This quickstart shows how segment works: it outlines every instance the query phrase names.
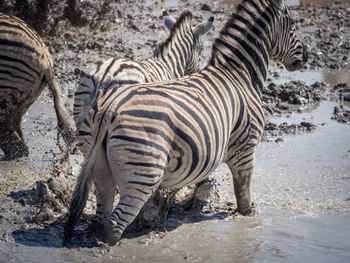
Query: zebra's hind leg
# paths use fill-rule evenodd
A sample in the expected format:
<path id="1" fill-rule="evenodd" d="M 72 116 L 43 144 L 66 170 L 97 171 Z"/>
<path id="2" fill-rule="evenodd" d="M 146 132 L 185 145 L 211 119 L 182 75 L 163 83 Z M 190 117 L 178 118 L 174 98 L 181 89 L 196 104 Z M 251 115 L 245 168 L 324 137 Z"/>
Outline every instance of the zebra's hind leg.
<path id="1" fill-rule="evenodd" d="M 0 147 L 3 152 L 4 152 L 5 156 L 5 160 L 13 160 L 22 157 L 27 157 L 29 154 L 29 150 L 27 146 L 22 138 L 22 133 L 18 134 L 18 132 L 13 129 L 9 128 L 6 124 L 0 124 Z"/>
<path id="2" fill-rule="evenodd" d="M 237 202 L 237 208 L 240 213 L 244 215 L 252 214 L 252 207 L 250 191 L 251 178 L 254 168 L 255 159 L 254 158 L 254 149 L 250 150 L 250 154 L 246 152 L 241 156 L 236 157 L 228 163 L 233 177 L 234 190 Z"/>
<path id="3" fill-rule="evenodd" d="M 107 160 L 105 149 L 101 148 L 97 156 L 94 167 L 94 175 L 93 182 L 95 186 L 96 192 L 96 215 L 93 224 L 88 227 L 95 231 L 99 232 L 103 230 L 103 223 L 104 219 L 111 215 L 113 203 L 116 191 L 116 182 L 113 176 Z"/>
<path id="4" fill-rule="evenodd" d="M 117 165 L 111 165 L 111 167 L 113 174 L 116 178 L 120 193 L 120 200 L 113 212 L 108 218 L 104 220 L 104 229 L 107 242 L 111 245 L 115 245 L 122 235 L 124 231 L 134 220 L 144 205 L 158 188 L 164 173 L 163 169 L 154 168 L 133 166 L 125 167 L 121 167 Z M 109 153 L 107 157 L 110 157 Z"/>
<path id="5" fill-rule="evenodd" d="M 127 191 L 120 190 L 120 200 L 117 206 L 110 217 L 107 218 L 104 222 L 104 229 L 106 236 L 106 240 L 110 245 L 114 245 L 118 242 L 127 226 L 133 222 L 136 217 L 139 213 L 144 204 L 148 201 L 154 191 L 158 187 L 156 187 L 149 192 L 142 190 L 139 192 L 131 191 L 131 189 L 124 189 Z"/>

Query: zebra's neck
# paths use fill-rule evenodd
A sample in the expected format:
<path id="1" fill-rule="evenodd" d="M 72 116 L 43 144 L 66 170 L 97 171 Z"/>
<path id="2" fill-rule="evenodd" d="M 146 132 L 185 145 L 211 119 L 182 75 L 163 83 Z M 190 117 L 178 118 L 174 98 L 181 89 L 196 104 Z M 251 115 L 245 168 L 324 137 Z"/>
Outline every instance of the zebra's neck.
<path id="1" fill-rule="evenodd" d="M 273 18 L 273 12 L 266 1 L 247 0 L 238 6 L 236 11 L 232 16 L 220 33 L 219 37 L 215 41 L 213 45 L 212 57 L 209 65 L 218 66 L 223 66 L 229 70 L 244 71 L 250 78 L 257 94 L 260 98 L 263 87 L 263 84 L 266 78 L 269 59 L 269 55 L 271 48 L 272 35 L 273 30 L 270 25 Z"/>
<path id="2" fill-rule="evenodd" d="M 173 73 L 176 78 L 184 76 L 186 71 L 188 71 L 189 63 L 189 56 L 193 55 L 190 54 L 192 45 L 193 45 L 195 40 L 192 31 L 191 24 L 192 14 L 189 12 L 184 12 L 179 18 L 171 30 L 170 35 L 166 41 L 158 46 L 154 53 L 154 58 L 160 60 L 166 64 L 169 69 Z"/>

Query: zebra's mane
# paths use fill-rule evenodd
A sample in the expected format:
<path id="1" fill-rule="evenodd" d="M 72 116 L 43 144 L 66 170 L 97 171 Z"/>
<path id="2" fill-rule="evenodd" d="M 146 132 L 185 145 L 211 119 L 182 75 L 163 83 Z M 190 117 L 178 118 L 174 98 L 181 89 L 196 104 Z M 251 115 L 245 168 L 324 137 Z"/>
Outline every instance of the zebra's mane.
<path id="1" fill-rule="evenodd" d="M 172 45 L 171 45 L 175 38 L 178 34 L 179 31 L 183 31 L 185 27 L 191 28 L 192 13 L 187 10 L 182 13 L 173 26 L 170 31 L 170 35 L 169 36 L 163 43 L 159 44 L 157 48 L 155 49 L 154 54 L 155 56 L 164 55 L 167 51 L 171 49 Z"/>
<path id="2" fill-rule="evenodd" d="M 249 19 L 249 23 L 244 24 L 244 28 L 239 32 L 241 36 L 245 36 L 248 28 L 250 30 L 256 26 L 256 23 L 259 19 L 261 14 L 265 12 L 265 8 L 269 5 L 269 1 L 261 0 L 244 0 L 237 5 L 235 10 L 232 14 L 230 19 L 226 23 L 220 32 L 218 37 L 215 40 L 213 45 L 212 52 L 211 64 L 213 63 L 213 59 L 216 57 L 216 53 L 220 53 L 222 51 L 220 47 L 222 46 L 223 41 L 227 42 L 233 48 L 231 49 L 239 48 L 239 45 L 234 44 L 235 40 L 242 39 L 239 35 L 233 35 L 229 33 L 229 30 L 239 24 L 239 27 L 242 27 L 242 21 L 241 23 L 242 18 L 246 19 L 251 17 L 249 13 L 256 13 L 257 9 L 262 12 L 256 15 L 256 19 L 254 20 Z M 259 26 L 265 26 L 260 29 L 266 30 L 266 24 L 261 24 L 260 22 Z M 227 41 L 227 38 L 231 38 L 231 41 Z M 261 11 L 259 8 L 263 8 Z"/>

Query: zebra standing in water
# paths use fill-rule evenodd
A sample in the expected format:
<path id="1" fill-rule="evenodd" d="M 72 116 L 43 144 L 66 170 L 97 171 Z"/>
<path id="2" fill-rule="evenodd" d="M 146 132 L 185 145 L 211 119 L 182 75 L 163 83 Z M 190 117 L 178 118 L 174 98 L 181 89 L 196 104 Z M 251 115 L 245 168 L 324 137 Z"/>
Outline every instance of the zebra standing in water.
<path id="1" fill-rule="evenodd" d="M 116 89 L 111 88 L 89 113 L 82 127 L 92 143 L 83 165 L 73 196 L 65 229 L 64 242 L 68 243 L 74 227 L 85 205 L 92 179 L 99 181 L 97 191 L 103 193 L 104 228 L 108 244 L 115 244 L 120 238 L 125 229 L 135 218 L 143 206 L 159 186 L 176 190 L 186 185 L 199 182 L 205 178 L 222 162 L 226 162 L 232 173 L 238 211 L 244 215 L 251 213 L 250 184 L 254 166 L 254 152 L 263 132 L 264 124 L 261 96 L 270 58 L 283 63 L 287 70 L 293 71 L 302 68 L 308 57 L 306 48 L 295 31 L 295 26 L 289 9 L 283 0 L 243 0 L 224 27 L 213 44 L 211 61 L 205 69 L 188 77 L 175 81 L 126 86 Z M 118 185 L 121 199 L 112 213 L 112 206 L 115 190 Z M 101 165 L 94 166 L 95 162 Z"/>
<path id="2" fill-rule="evenodd" d="M 199 71 L 199 65 L 201 48 L 199 37 L 207 33 L 212 26 L 214 18 L 212 17 L 208 20 L 192 28 L 191 26 L 192 14 L 188 11 L 183 12 L 177 21 L 164 10 L 163 14 L 165 26 L 170 30 L 170 35 L 166 41 L 158 46 L 154 53 L 153 57 L 142 61 L 138 61 L 126 58 L 113 58 L 103 61 L 97 62 L 95 69 L 91 71 L 89 75 L 82 80 L 75 93 L 74 100 L 73 114 L 78 130 L 80 130 L 80 126 L 86 115 L 91 108 L 97 101 L 111 86 L 116 87 L 116 85 L 141 83 L 175 79 Z"/>
<path id="3" fill-rule="evenodd" d="M 57 118 L 59 135 L 61 132 L 67 144 L 73 142 L 74 138 L 74 134 L 73 129 L 70 123 L 71 119 L 64 108 L 61 92 L 54 79 L 52 57 L 44 43 L 34 30 L 23 21 L 16 17 L 3 14 L 0 13 L 0 116 L 0 149 L 4 152 L 6 161 L 29 155 L 29 150 L 24 141 L 21 123 L 22 117 L 29 107 L 39 96 L 47 84 L 52 92 Z"/>

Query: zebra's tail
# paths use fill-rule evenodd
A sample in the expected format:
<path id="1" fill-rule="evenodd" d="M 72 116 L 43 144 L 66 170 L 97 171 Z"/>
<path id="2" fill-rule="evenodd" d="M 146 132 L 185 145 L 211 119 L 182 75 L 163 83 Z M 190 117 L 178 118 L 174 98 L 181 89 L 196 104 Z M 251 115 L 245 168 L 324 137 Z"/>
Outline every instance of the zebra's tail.
<path id="1" fill-rule="evenodd" d="M 106 130 L 103 131 L 103 126 L 101 130 L 97 130 L 95 139 L 95 143 L 91 145 L 89 150 L 82 165 L 80 173 L 73 195 L 68 213 L 68 220 L 65 225 L 64 230 L 64 247 L 69 242 L 73 233 L 74 228 L 79 218 L 82 213 L 87 201 L 89 192 L 91 186 L 93 175 L 93 169 L 95 161 L 97 155 L 104 138 L 105 138 Z"/>
<path id="2" fill-rule="evenodd" d="M 69 145 L 75 141 L 76 137 L 75 131 L 74 130 L 71 124 L 72 123 L 72 119 L 67 112 L 64 106 L 64 102 L 62 98 L 62 94 L 59 88 L 58 87 L 53 75 L 52 71 L 47 71 L 45 74 L 45 79 L 53 96 L 55 110 L 56 112 L 58 128 L 58 132 L 60 135 L 61 133 L 63 138 L 67 145 Z"/>

